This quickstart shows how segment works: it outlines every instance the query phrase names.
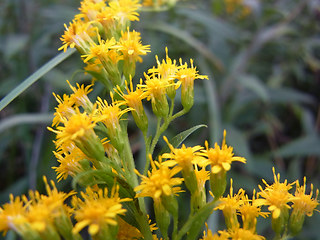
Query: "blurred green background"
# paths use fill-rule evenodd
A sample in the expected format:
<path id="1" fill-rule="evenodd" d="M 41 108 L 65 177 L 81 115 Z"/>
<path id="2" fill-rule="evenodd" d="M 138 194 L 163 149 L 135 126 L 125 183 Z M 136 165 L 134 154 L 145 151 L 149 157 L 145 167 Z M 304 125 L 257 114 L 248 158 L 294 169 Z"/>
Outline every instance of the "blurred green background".
<path id="1" fill-rule="evenodd" d="M 197 80 L 195 92 L 195 105 L 189 114 L 177 120 L 166 133 L 169 138 L 195 125 L 207 124 L 208 128 L 199 130 L 191 135 L 185 144 L 202 145 L 207 138 L 213 147 L 214 142 L 221 143 L 223 129 L 227 129 L 227 143 L 234 147 L 236 154 L 247 158 L 247 165 L 235 164 L 229 176 L 235 179 L 235 190 L 241 187 L 250 192 L 261 183 L 261 178 L 272 181 L 272 166 L 276 166 L 276 171 L 281 173 L 281 179 L 291 181 L 307 176 L 308 186 L 312 182 L 316 188 L 320 188 L 320 100 L 320 4 L 318 0 L 272 0 L 268 1 L 248 0 L 243 4 L 239 4 L 234 0 L 179 1 L 176 7 L 167 11 L 141 13 L 140 22 L 135 22 L 132 27 L 141 33 L 143 44 L 150 44 L 152 53 L 145 57 L 143 64 L 138 65 L 136 80 L 149 68 L 156 64 L 154 55 L 158 55 L 160 59 L 165 57 L 164 47 L 169 47 L 169 56 L 173 59 L 188 61 L 192 57 L 201 74 L 207 74 L 211 80 Z M 50 124 L 56 103 L 51 92 L 61 94 L 70 92 L 65 80 L 90 83 L 90 76 L 83 74 L 83 65 L 77 52 L 45 75 L 0 112 L 0 205 L 8 201 L 9 192 L 15 195 L 25 194 L 28 189 L 42 189 L 42 175 L 46 175 L 49 179 L 55 179 L 55 174 L 51 167 L 57 164 L 52 153 L 54 147 L 52 141 L 54 136 L 45 128 Z M 0 0 L 0 98 L 4 97 L 15 87 L 44 64 L 58 54 L 59 39 L 64 29 L 63 24 L 69 22 L 78 11 L 80 1 L 70 0 Z M 295 239 L 319 239 L 320 214 L 316 212 L 310 220 L 308 217 L 304 231 Z M 135 128 L 130 128 L 132 145 L 139 151 L 140 134 Z M 269 230 L 264 222 L 259 227 L 259 233 L 269 238 Z M 58 183 L 59 188 L 66 191 L 70 189 L 69 181 Z M 93 95 L 101 94 L 102 88 L 98 85 Z M 6 238 L 15 239 L 10 233 Z"/>

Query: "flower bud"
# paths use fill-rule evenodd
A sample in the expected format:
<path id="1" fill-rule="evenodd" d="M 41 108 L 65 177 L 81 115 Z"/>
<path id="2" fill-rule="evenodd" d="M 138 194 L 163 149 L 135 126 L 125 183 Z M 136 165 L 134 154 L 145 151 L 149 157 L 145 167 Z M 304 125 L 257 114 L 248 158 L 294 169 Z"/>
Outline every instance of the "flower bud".
<path id="1" fill-rule="evenodd" d="M 211 190 L 215 198 L 217 199 L 224 194 L 226 187 L 226 171 L 222 170 L 217 173 L 216 174 L 211 172 L 210 175 L 210 182 Z"/>

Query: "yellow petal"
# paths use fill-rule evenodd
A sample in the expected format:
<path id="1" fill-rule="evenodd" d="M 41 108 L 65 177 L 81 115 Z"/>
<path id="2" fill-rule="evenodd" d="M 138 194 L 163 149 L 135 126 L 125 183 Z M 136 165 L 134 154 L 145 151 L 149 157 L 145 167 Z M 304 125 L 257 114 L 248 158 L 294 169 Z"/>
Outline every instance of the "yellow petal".
<path id="1" fill-rule="evenodd" d="M 225 171 L 229 171 L 231 167 L 231 165 L 230 164 L 226 162 L 222 162 L 222 165 Z"/>
<path id="2" fill-rule="evenodd" d="M 98 224 L 91 224 L 88 229 L 89 234 L 92 235 L 96 235 L 98 233 L 99 229 L 100 228 Z"/>
<path id="3" fill-rule="evenodd" d="M 221 170 L 221 166 L 217 165 L 216 165 L 212 167 L 211 170 L 212 173 L 215 174 L 219 173 Z"/>

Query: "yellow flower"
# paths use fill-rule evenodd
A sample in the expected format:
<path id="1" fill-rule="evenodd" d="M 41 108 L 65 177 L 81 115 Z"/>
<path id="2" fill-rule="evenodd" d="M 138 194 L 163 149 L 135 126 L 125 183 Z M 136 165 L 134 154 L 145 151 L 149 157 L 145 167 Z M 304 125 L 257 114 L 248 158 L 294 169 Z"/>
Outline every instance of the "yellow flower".
<path id="1" fill-rule="evenodd" d="M 52 126 L 55 126 L 60 124 L 63 119 L 66 119 L 76 113 L 75 109 L 73 108 L 74 104 L 74 99 L 73 99 L 69 96 L 65 94 L 61 98 L 60 96 L 53 93 L 53 94 L 55 98 L 58 103 L 58 105 L 55 109 L 54 117 L 52 122 Z"/>
<path id="2" fill-rule="evenodd" d="M 239 211 L 241 214 L 244 229 L 249 230 L 256 233 L 256 229 L 257 217 L 261 216 L 265 218 L 267 217 L 269 213 L 263 212 L 261 212 L 261 207 L 264 203 L 264 199 L 257 199 L 256 196 L 256 192 L 254 191 L 253 193 L 252 200 L 248 199 L 248 195 L 243 195 L 242 198 L 242 203 L 239 207 Z"/>
<path id="3" fill-rule="evenodd" d="M 211 171 L 213 174 L 217 174 L 221 171 L 229 171 L 231 167 L 231 163 L 234 161 L 237 161 L 245 163 L 246 159 L 242 157 L 240 157 L 234 156 L 233 149 L 233 147 L 229 146 L 226 145 L 226 131 L 224 131 L 224 136 L 221 148 L 216 142 L 214 148 L 210 148 L 208 147 L 208 143 L 207 141 L 205 142 L 206 150 L 202 150 L 206 155 L 208 158 L 207 164 L 211 164 Z"/>
<path id="4" fill-rule="evenodd" d="M 164 139 L 168 145 L 172 153 L 164 153 L 161 157 L 168 160 L 164 161 L 162 164 L 169 167 L 175 166 L 176 171 L 182 171 L 182 175 L 184 179 L 186 185 L 189 190 L 192 194 L 198 190 L 198 181 L 197 181 L 193 166 L 205 160 L 202 153 L 199 151 L 204 148 L 200 146 L 187 147 L 183 144 L 181 148 L 175 148 L 169 143 L 168 139 L 164 135 Z"/>
<path id="5" fill-rule="evenodd" d="M 140 33 L 135 31 L 130 32 L 128 27 L 126 32 L 121 31 L 121 37 L 119 40 L 119 51 L 122 53 L 124 62 L 123 69 L 124 76 L 128 79 L 135 76 L 136 63 L 137 61 L 142 62 L 142 58 L 141 57 L 142 55 L 146 55 L 150 50 L 150 45 L 142 45 L 141 40 Z"/>
<path id="6" fill-rule="evenodd" d="M 169 143 L 168 139 L 164 136 L 163 138 L 168 145 L 171 151 L 171 153 L 164 153 L 161 157 L 169 160 L 164 161 L 162 164 L 166 166 L 171 167 L 178 165 L 176 168 L 180 171 L 183 169 L 191 169 L 193 172 L 193 165 L 196 164 L 200 164 L 206 159 L 202 156 L 205 155 L 199 151 L 203 149 L 204 148 L 200 146 L 188 147 L 186 147 L 183 143 L 181 148 L 175 148 Z"/>
<path id="7" fill-rule="evenodd" d="M 166 91 L 168 87 L 175 85 L 174 83 L 169 83 L 167 79 L 162 79 L 161 76 L 153 74 L 150 76 L 144 73 L 145 79 L 146 77 L 145 84 L 138 84 L 138 86 L 146 92 L 148 102 L 150 99 L 152 104 L 152 109 L 156 116 L 163 117 L 167 117 L 169 111 L 169 107 L 166 95 Z"/>
<path id="8" fill-rule="evenodd" d="M 319 191 L 317 188 L 316 192 L 316 196 L 312 199 L 313 191 L 313 184 L 311 184 L 311 188 L 310 193 L 309 195 L 305 193 L 306 191 L 306 177 L 304 177 L 304 182 L 302 186 L 300 186 L 299 181 L 296 181 L 296 189 L 295 194 L 293 200 L 292 198 L 293 206 L 292 204 L 293 211 L 297 211 L 301 214 L 305 214 L 309 217 L 313 215 L 314 210 L 319 212 L 320 211 L 315 208 L 319 205 L 318 199 Z"/>
<path id="9" fill-rule="evenodd" d="M 300 186 L 299 181 L 296 181 L 296 189 L 295 194 L 292 200 L 293 203 L 292 208 L 293 210 L 290 217 L 290 230 L 293 235 L 297 235 L 301 230 L 303 226 L 305 215 L 309 216 L 309 217 L 313 215 L 313 211 L 320 211 L 315 208 L 319 205 L 319 203 L 317 199 L 319 194 L 319 190 L 317 188 L 315 198 L 312 198 L 313 192 L 313 186 L 311 183 L 311 188 L 310 193 L 309 195 L 305 193 L 306 191 L 306 177 L 304 177 L 304 181 L 303 186 Z"/>
<path id="10" fill-rule="evenodd" d="M 186 63 L 182 65 L 182 61 L 180 58 L 180 68 L 176 73 L 176 77 L 181 84 L 181 101 L 182 105 L 186 111 L 189 111 L 193 105 L 194 101 L 194 80 L 199 79 L 208 79 L 208 77 L 204 75 L 199 75 L 197 69 L 196 71 L 196 67 L 193 66 L 193 61 L 191 58 L 190 61 L 191 67 L 189 68 Z"/>
<path id="11" fill-rule="evenodd" d="M 99 96 L 97 99 L 99 100 L 97 101 L 98 107 L 98 114 L 95 115 L 95 118 L 99 121 L 103 122 L 104 124 L 107 128 L 110 133 L 109 135 L 116 134 L 116 131 L 120 131 L 120 118 L 127 112 L 131 110 L 128 108 L 122 110 L 119 103 L 114 101 L 112 93 L 111 92 L 112 102 L 110 105 L 106 100 L 102 100 Z"/>
<path id="12" fill-rule="evenodd" d="M 201 168 L 201 169 L 200 171 L 196 165 L 195 167 L 195 173 L 198 185 L 198 189 L 204 189 L 205 184 L 210 178 L 210 172 L 205 169 L 206 168 Z"/>
<path id="13" fill-rule="evenodd" d="M 15 197 L 15 199 L 11 193 L 10 196 L 10 202 L 3 205 L 2 208 L 0 206 L 0 232 L 4 232 L 5 235 L 7 231 L 11 229 L 18 233 L 19 233 L 21 236 L 26 229 L 25 225 L 27 224 L 26 212 L 26 208 L 27 206 L 23 204 L 23 202 L 20 197 Z"/>
<path id="14" fill-rule="evenodd" d="M 160 74 L 161 77 L 167 79 L 175 79 L 176 75 L 175 75 L 181 66 L 177 66 L 176 64 L 176 60 L 174 60 L 172 61 L 170 57 L 168 55 L 168 49 L 166 46 L 165 50 L 166 54 L 166 59 L 164 60 L 163 58 L 162 62 L 159 61 L 158 56 L 156 56 L 157 66 L 158 67 L 154 68 L 148 70 L 148 74 L 155 73 Z"/>
<path id="15" fill-rule="evenodd" d="M 73 232 L 76 233 L 80 232 L 84 227 L 89 226 L 88 231 L 91 236 L 93 236 L 97 234 L 105 228 L 112 228 L 112 226 L 117 226 L 117 215 L 125 215 L 126 209 L 122 208 L 121 202 L 130 201 L 130 199 L 120 199 L 119 194 L 119 187 L 114 186 L 112 189 L 109 197 L 107 188 L 94 191 L 89 187 L 86 188 L 86 193 L 82 192 L 80 193 L 83 200 L 73 196 L 72 203 L 75 209 L 74 211 L 75 219 L 78 221 L 74 227 Z"/>
<path id="16" fill-rule="evenodd" d="M 89 24 L 84 22 L 80 20 L 73 20 L 68 27 L 65 23 L 64 25 L 65 29 L 64 33 L 60 39 L 61 40 L 63 44 L 58 50 L 62 50 L 66 51 L 68 47 L 72 48 L 76 47 L 79 51 L 83 53 L 87 51 L 89 46 L 93 41 L 91 37 L 95 31 L 96 27 L 91 27 Z"/>
<path id="17" fill-rule="evenodd" d="M 132 78 L 130 77 L 129 87 L 127 81 L 125 81 L 126 91 L 126 95 L 121 89 L 119 85 L 115 90 L 121 97 L 123 99 L 118 102 L 122 102 L 129 107 L 136 123 L 139 128 L 143 131 L 146 131 L 148 127 L 148 119 L 146 115 L 142 104 L 142 100 L 146 98 L 147 96 L 144 91 L 140 88 L 138 87 L 137 86 L 135 90 L 133 90 Z M 141 83 L 142 79 L 141 81 L 140 79 L 140 85 Z"/>
<path id="18" fill-rule="evenodd" d="M 159 161 L 155 161 L 151 160 L 152 171 L 148 171 L 148 176 L 140 175 L 137 170 L 136 172 L 142 179 L 142 180 L 139 186 L 135 187 L 135 192 L 137 192 L 136 197 L 150 197 L 155 200 L 159 200 L 161 196 L 169 196 L 174 195 L 181 192 L 181 188 L 176 186 L 181 184 L 183 180 L 182 178 L 174 177 L 178 172 L 177 169 L 171 169 L 166 166 L 161 164 L 161 159 L 159 163 Z"/>
<path id="19" fill-rule="evenodd" d="M 51 167 L 56 171 L 57 175 L 58 182 L 63 179 L 64 181 L 69 175 L 72 177 L 76 176 L 79 173 L 83 172 L 84 170 L 81 164 L 80 165 L 80 161 L 88 157 L 78 148 L 74 146 L 74 149 L 69 152 L 63 152 L 63 154 L 62 154 L 58 152 L 53 152 L 57 160 L 60 164 L 58 167 Z"/>
<path id="20" fill-rule="evenodd" d="M 207 223 L 205 223 L 207 231 L 208 232 L 204 231 L 203 232 L 203 238 L 199 239 L 202 240 L 229 240 L 229 234 L 225 231 L 219 231 L 219 235 L 218 233 L 214 233 L 214 235 L 211 230 L 210 228 L 209 230 Z"/>
<path id="21" fill-rule="evenodd" d="M 259 196 L 265 199 L 265 201 L 264 205 L 269 205 L 268 210 L 272 212 L 272 218 L 276 219 L 280 217 L 282 211 L 286 211 L 286 210 L 291 208 L 288 204 L 288 203 L 293 200 L 293 196 L 289 192 L 289 191 L 294 183 L 288 184 L 286 179 L 283 183 L 280 183 L 280 174 L 275 175 L 275 170 L 273 167 L 274 183 L 270 186 L 263 178 L 262 181 L 266 186 L 264 190 L 259 184 L 259 188 L 261 192 L 258 193 L 258 197 Z"/>
<path id="22" fill-rule="evenodd" d="M 98 44 L 96 43 L 92 43 L 90 46 L 90 50 L 88 54 L 86 54 L 82 55 L 83 58 L 85 63 L 94 58 L 98 58 L 104 66 L 103 62 L 107 62 L 110 61 L 110 54 L 113 52 L 110 50 L 117 48 L 116 42 L 114 38 L 113 38 L 106 40 L 102 40 L 99 34 L 98 37 Z"/>
<path id="23" fill-rule="evenodd" d="M 74 93 L 70 95 L 71 101 L 73 101 L 74 102 L 76 106 L 81 106 L 86 110 L 90 112 L 91 110 L 92 112 L 93 105 L 89 98 L 88 99 L 88 95 L 92 90 L 92 85 L 89 85 L 85 87 L 82 83 L 82 85 L 79 85 L 77 82 L 76 85 L 78 87 L 73 87 L 67 79 L 67 82 L 69 86 L 73 92 Z"/>
<path id="24" fill-rule="evenodd" d="M 218 209 L 223 211 L 223 213 L 225 220 L 226 225 L 228 229 L 239 227 L 239 223 L 237 219 L 237 212 L 242 204 L 243 204 L 243 197 L 244 193 L 245 193 L 243 189 L 240 189 L 237 194 L 234 195 L 233 193 L 232 178 L 230 181 L 230 192 L 227 197 L 220 197 L 219 199 L 220 203 L 219 204 L 214 210 Z"/>
<path id="25" fill-rule="evenodd" d="M 148 70 L 148 74 L 158 74 L 162 79 L 166 79 L 169 83 L 170 84 L 174 84 L 166 89 L 167 93 L 169 97 L 169 98 L 174 99 L 174 98 L 176 94 L 176 89 L 180 86 L 180 82 L 179 82 L 175 84 L 176 73 L 179 69 L 181 67 L 176 65 L 176 60 L 171 60 L 168 55 L 168 49 L 167 47 L 165 48 L 166 54 L 166 59 L 161 62 L 159 60 L 157 55 L 156 57 L 157 65 L 156 69 L 154 66 L 153 68 Z"/>
<path id="26" fill-rule="evenodd" d="M 113 13 L 115 18 L 119 23 L 122 27 L 122 29 L 127 27 L 128 21 L 139 21 L 139 14 L 140 13 L 136 12 L 141 5 L 138 0 L 117 0 L 109 2 L 109 6 L 111 9 Z"/>
<path id="27" fill-rule="evenodd" d="M 71 142 L 84 141 L 91 137 L 91 135 L 95 135 L 93 128 L 95 127 L 96 123 L 93 119 L 92 116 L 87 114 L 86 112 L 82 113 L 80 111 L 77 107 L 75 110 L 77 112 L 68 118 L 69 119 L 64 118 L 61 122 L 65 125 L 63 126 L 57 126 L 55 130 L 51 128 L 47 128 L 51 131 L 57 134 L 56 138 L 57 138 L 56 144 L 61 145 L 62 143 Z"/>
<path id="28" fill-rule="evenodd" d="M 263 240 L 266 239 L 262 236 L 258 235 L 253 232 L 249 230 L 243 229 L 238 227 L 236 228 L 228 229 L 229 238 L 233 240 Z"/>
<path id="29" fill-rule="evenodd" d="M 125 62 L 127 60 L 130 62 L 135 62 L 137 61 L 142 62 L 142 58 L 139 56 L 144 55 L 146 55 L 149 51 L 150 53 L 150 45 L 142 45 L 141 40 L 140 33 L 135 31 L 130 32 L 128 27 L 126 32 L 121 32 L 121 37 L 119 40 L 119 51 L 121 51 L 124 57 Z"/>
<path id="30" fill-rule="evenodd" d="M 84 18 L 86 22 L 87 21 L 92 21 L 96 20 L 96 18 L 97 14 L 103 10 L 106 6 L 105 1 L 86 0 L 82 0 L 84 1 L 81 1 L 81 6 L 79 9 L 81 13 L 75 16 L 76 19 L 80 18 Z"/>

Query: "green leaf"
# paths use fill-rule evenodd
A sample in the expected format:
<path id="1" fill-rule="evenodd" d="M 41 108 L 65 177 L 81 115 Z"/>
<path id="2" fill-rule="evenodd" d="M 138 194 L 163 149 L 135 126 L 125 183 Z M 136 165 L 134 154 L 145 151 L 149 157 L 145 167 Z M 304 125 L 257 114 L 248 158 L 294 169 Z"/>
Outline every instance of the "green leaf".
<path id="1" fill-rule="evenodd" d="M 207 127 L 206 125 L 202 124 L 193 127 L 180 133 L 174 137 L 170 140 L 169 141 L 171 145 L 175 148 L 179 146 L 185 139 L 195 131 L 203 127 Z M 168 146 L 166 146 L 160 151 L 160 155 L 164 153 L 169 152 L 170 150 Z"/>
<path id="2" fill-rule="evenodd" d="M 204 223 L 211 214 L 213 209 L 217 206 L 218 202 L 217 201 L 213 201 L 209 203 L 208 203 L 196 212 L 193 216 L 189 217 L 187 221 L 178 233 L 178 235 L 176 239 L 180 240 L 185 234 L 188 234 L 186 239 L 191 240 L 196 239 L 204 224 Z"/>
<path id="3" fill-rule="evenodd" d="M 230 24 L 225 21 L 222 20 L 215 16 L 206 14 L 203 10 L 190 9 L 184 8 L 179 8 L 178 10 L 177 8 L 177 13 L 198 22 L 202 24 L 210 31 L 214 33 L 216 38 L 221 38 L 225 40 L 228 39 L 232 39 L 238 37 L 239 33 L 238 29 L 233 25 Z M 216 2 L 218 1 L 213 1 Z"/>
<path id="4" fill-rule="evenodd" d="M 52 112 L 51 114 L 18 114 L 11 117 L 8 117 L 1 121 L 0 122 L 0 133 L 10 128 L 18 125 L 27 124 L 33 124 L 48 123 L 52 122 L 53 116 Z"/>
<path id="5" fill-rule="evenodd" d="M 223 71 L 224 70 L 224 66 L 221 60 L 205 45 L 197 39 L 194 37 L 188 32 L 180 29 L 168 24 L 160 22 L 156 22 L 154 23 L 145 25 L 146 28 L 157 30 L 171 35 L 183 41 L 193 47 L 212 63 L 219 71 Z"/>
<path id="6" fill-rule="evenodd" d="M 281 88 L 269 88 L 268 90 L 268 94 L 270 98 L 270 101 L 274 103 L 290 103 L 288 104 L 297 103 L 309 103 L 309 104 L 314 102 L 314 100 L 311 95 L 304 93 L 301 92 L 293 89 L 283 87 Z"/>
<path id="7" fill-rule="evenodd" d="M 204 74 L 208 75 L 209 79 L 208 81 L 203 81 L 205 93 L 206 100 L 208 108 L 209 118 L 208 122 L 210 133 L 210 142 L 218 142 L 220 134 L 222 133 L 221 120 L 221 111 L 218 102 L 219 97 L 218 96 L 216 83 L 210 68 L 204 59 L 204 58 L 200 57 L 199 59 L 198 57 L 199 66 Z"/>
<path id="8" fill-rule="evenodd" d="M 248 89 L 254 92 L 259 98 L 265 102 L 267 102 L 269 99 L 268 92 L 265 85 L 264 85 L 262 81 L 255 76 L 253 75 L 242 75 L 238 78 L 240 84 L 247 89 Z"/>
<path id="9" fill-rule="evenodd" d="M 7 59 L 11 58 L 11 57 L 20 52 L 25 48 L 29 40 L 27 35 L 17 34 L 14 34 L 7 36 L 4 49 L 4 57 Z"/>
<path id="10" fill-rule="evenodd" d="M 313 155 L 320 156 L 320 137 L 316 135 L 307 135 L 291 142 L 281 147 L 277 150 L 274 152 L 275 156 L 282 157 L 303 156 L 309 156 Z"/>
<path id="11" fill-rule="evenodd" d="M 0 111 L 4 108 L 12 101 L 39 79 L 48 72 L 60 63 L 73 54 L 76 50 L 74 49 L 69 49 L 65 52 L 61 53 L 52 59 L 44 65 L 15 88 L 6 96 L 0 101 Z"/>

